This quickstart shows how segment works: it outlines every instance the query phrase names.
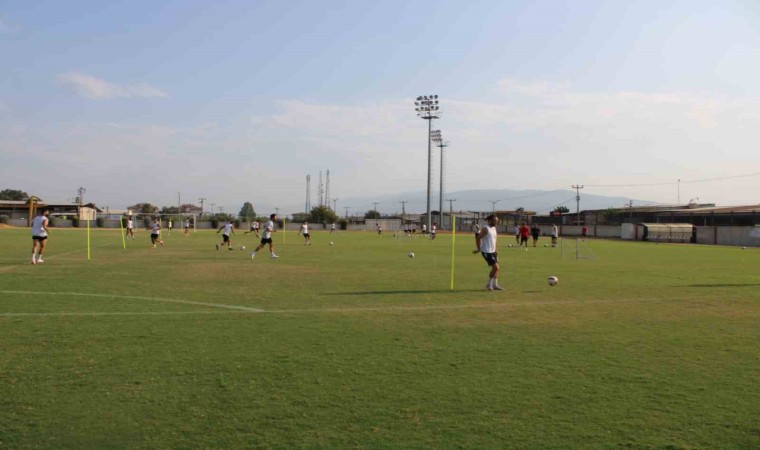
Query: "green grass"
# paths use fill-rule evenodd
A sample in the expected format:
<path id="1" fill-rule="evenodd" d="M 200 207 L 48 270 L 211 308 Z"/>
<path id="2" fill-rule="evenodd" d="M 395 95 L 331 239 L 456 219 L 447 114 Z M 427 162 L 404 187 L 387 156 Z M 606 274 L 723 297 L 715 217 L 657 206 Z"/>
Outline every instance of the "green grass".
<path id="1" fill-rule="evenodd" d="M 144 231 L 122 251 L 118 231 L 92 230 L 92 261 L 86 259 L 84 230 L 54 229 L 44 265 L 30 265 L 31 241 L 28 230 L 3 229 L 0 238 L 0 448 L 760 448 L 760 251 L 734 248 L 589 240 L 597 260 L 561 259 L 557 249 L 540 247 L 527 252 L 504 247 L 512 238 L 500 238 L 503 292 L 483 292 L 488 270 L 480 255 L 471 255 L 472 234 L 457 236 L 455 291 L 449 291 L 451 237 L 444 235 L 434 242 L 363 233 L 313 233 L 314 245 L 306 248 L 294 233 L 276 235 L 280 260 L 270 260 L 264 251 L 252 262 L 247 251 L 214 251 L 219 235 L 201 231 L 187 239 L 175 231 L 163 248 L 151 249 Z M 256 238 L 237 234 L 234 245 L 256 246 Z M 553 289 L 545 281 L 550 274 L 561 278 Z"/>

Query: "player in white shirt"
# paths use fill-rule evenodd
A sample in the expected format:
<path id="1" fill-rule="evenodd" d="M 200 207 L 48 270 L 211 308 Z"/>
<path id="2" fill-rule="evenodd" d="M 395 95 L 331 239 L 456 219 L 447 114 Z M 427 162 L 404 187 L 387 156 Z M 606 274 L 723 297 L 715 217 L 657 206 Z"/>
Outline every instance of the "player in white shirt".
<path id="1" fill-rule="evenodd" d="M 153 224 L 151 227 L 151 242 L 154 248 L 156 248 L 156 243 L 160 243 L 161 247 L 164 245 L 164 241 L 160 239 L 161 226 L 160 219 L 155 219 Z"/>
<path id="2" fill-rule="evenodd" d="M 251 259 L 255 258 L 257 252 L 262 249 L 265 245 L 269 245 L 270 254 L 273 259 L 279 258 L 279 256 L 274 253 L 274 246 L 271 234 L 275 232 L 274 227 L 274 223 L 277 219 L 276 214 L 270 214 L 270 220 L 264 225 L 263 236 L 260 245 L 253 251 L 251 255 Z"/>
<path id="3" fill-rule="evenodd" d="M 311 245 L 310 236 L 308 228 L 308 224 L 307 221 L 304 221 L 300 228 L 298 235 L 303 234 L 303 235 L 305 239 L 305 245 Z"/>
<path id="4" fill-rule="evenodd" d="M 216 244 L 216 249 L 219 250 L 220 245 L 227 245 L 228 250 L 233 250 L 231 244 L 231 234 L 235 234 L 234 228 L 232 220 L 230 220 L 218 229 L 217 234 L 222 231 L 223 240 L 221 244 Z"/>
<path id="5" fill-rule="evenodd" d="M 33 245 L 32 264 L 44 263 L 43 258 L 42 258 L 49 232 L 48 226 L 49 220 L 48 218 L 49 210 L 46 209 L 38 211 L 38 215 L 32 220 L 32 233 Z"/>
<path id="6" fill-rule="evenodd" d="M 244 232 L 244 236 L 245 235 L 252 232 L 256 234 L 257 237 L 261 237 L 259 235 L 259 226 L 260 226 L 258 221 L 255 221 L 251 222 L 249 231 Z"/>
<path id="7" fill-rule="evenodd" d="M 378 235 L 382 235 L 382 231 L 383 231 L 382 227 L 377 223 L 376 224 L 376 230 L 378 234 Z"/>
<path id="8" fill-rule="evenodd" d="M 133 220 L 132 216 L 129 216 L 126 223 L 126 229 L 125 234 L 127 238 L 130 238 L 134 240 L 135 238 L 133 231 Z"/>
<path id="9" fill-rule="evenodd" d="M 434 222 L 431 227 L 431 240 L 434 240 L 436 237 L 437 227 L 437 223 Z"/>
<path id="10" fill-rule="evenodd" d="M 521 244 L 520 228 L 516 223 L 513 230 L 515 237 L 516 241 L 518 246 L 522 245 Z"/>
<path id="11" fill-rule="evenodd" d="M 427 226 L 426 224 L 422 224 L 422 228 L 421 232 L 423 235 L 427 234 Z"/>
<path id="12" fill-rule="evenodd" d="M 554 224 L 552 228 L 551 237 L 552 247 L 556 247 L 557 246 L 558 236 L 558 232 L 559 234 L 558 228 L 556 224 Z"/>
<path id="13" fill-rule="evenodd" d="M 476 249 L 472 252 L 476 255 L 479 251 L 490 267 L 489 280 L 486 286 L 486 290 L 490 291 L 497 290 L 505 290 L 498 285 L 497 280 L 499 269 L 496 240 L 497 242 L 497 234 L 496 227 L 499 220 L 495 215 L 489 215 L 486 219 L 487 225 L 481 228 L 476 238 Z"/>
<path id="14" fill-rule="evenodd" d="M 331 225 L 330 235 L 331 234 L 336 232 L 336 224 L 333 222 Z"/>
<path id="15" fill-rule="evenodd" d="M 190 235 L 190 226 L 191 224 L 189 219 L 186 219 L 184 226 L 184 235 L 185 237 L 189 237 Z"/>
<path id="16" fill-rule="evenodd" d="M 170 235 L 173 228 L 173 223 L 171 219 L 169 219 L 168 222 L 167 227 L 169 231 Z"/>

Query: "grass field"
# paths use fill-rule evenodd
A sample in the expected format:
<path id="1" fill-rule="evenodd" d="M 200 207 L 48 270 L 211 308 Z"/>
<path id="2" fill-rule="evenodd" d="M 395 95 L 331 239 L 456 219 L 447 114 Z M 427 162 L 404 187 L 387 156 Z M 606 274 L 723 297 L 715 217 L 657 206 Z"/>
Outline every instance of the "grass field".
<path id="1" fill-rule="evenodd" d="M 488 269 L 480 255 L 472 255 L 472 234 L 457 235 L 455 291 L 449 291 L 451 236 L 444 235 L 434 242 L 363 233 L 312 233 L 314 245 L 306 248 L 295 232 L 275 235 L 280 260 L 270 260 L 265 251 L 252 261 L 248 251 L 215 251 L 219 235 L 201 231 L 186 239 L 176 231 L 162 248 L 151 249 L 144 230 L 122 250 L 118 230 L 92 230 L 92 261 L 87 261 L 84 230 L 53 229 L 44 264 L 32 266 L 30 231 L 6 228 L 0 231 L 0 448 L 748 448 L 760 448 L 760 251 L 731 248 L 590 240 L 588 244 L 597 260 L 560 259 L 557 249 L 540 247 L 526 252 L 505 246 L 512 238 L 499 238 L 503 292 L 484 292 Z M 237 234 L 234 244 L 255 247 L 256 238 Z M 547 286 L 548 275 L 559 276 L 559 286 Z"/>

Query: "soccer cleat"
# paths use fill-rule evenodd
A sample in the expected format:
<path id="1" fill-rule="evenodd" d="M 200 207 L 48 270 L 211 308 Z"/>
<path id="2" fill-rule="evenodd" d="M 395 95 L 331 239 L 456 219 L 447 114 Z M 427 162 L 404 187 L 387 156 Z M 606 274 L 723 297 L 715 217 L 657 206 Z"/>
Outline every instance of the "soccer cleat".
<path id="1" fill-rule="evenodd" d="M 502 291 L 505 289 L 497 285 L 494 285 L 492 288 L 492 290 L 498 291 Z"/>
<path id="2" fill-rule="evenodd" d="M 217 244 L 215 245 L 217 252 L 219 249 L 219 245 Z"/>
<path id="3" fill-rule="evenodd" d="M 279 256 L 275 254 L 271 254 L 271 258 L 274 259 L 280 258 L 279 257 Z"/>
<path id="4" fill-rule="evenodd" d="M 44 261 L 40 256 L 37 260 L 38 265 L 39 264 L 44 263 Z"/>
<path id="5" fill-rule="evenodd" d="M 31 263 L 34 265 L 38 264 L 37 263 L 37 261 L 33 258 Z"/>
<path id="6" fill-rule="evenodd" d="M 255 258 L 256 254 L 255 250 L 254 252 L 251 253 L 251 259 L 253 260 Z"/>
<path id="7" fill-rule="evenodd" d="M 233 250 L 233 248 L 229 246 L 228 245 L 228 250 L 231 250 L 229 251 Z"/>
<path id="8" fill-rule="evenodd" d="M 489 284 L 488 283 L 485 287 L 486 290 L 489 291 L 493 291 L 493 287 Z"/>

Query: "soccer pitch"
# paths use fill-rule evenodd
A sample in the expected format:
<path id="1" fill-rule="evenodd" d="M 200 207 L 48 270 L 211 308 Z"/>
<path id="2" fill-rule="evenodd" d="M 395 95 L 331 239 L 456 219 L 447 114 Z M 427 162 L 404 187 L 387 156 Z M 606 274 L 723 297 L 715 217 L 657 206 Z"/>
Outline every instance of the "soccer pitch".
<path id="1" fill-rule="evenodd" d="M 258 241 L 254 234 L 233 236 L 234 251 L 213 249 L 221 236 L 212 232 L 163 234 L 167 245 L 152 250 L 145 230 L 123 250 L 119 230 L 91 230 L 92 260 L 87 260 L 85 230 L 53 228 L 43 265 L 30 265 L 32 240 L 27 229 L 0 229 L 0 448 L 756 448 L 760 447 L 760 250 L 591 240 L 587 243 L 597 260 L 560 259 L 559 250 L 540 246 L 526 251 L 506 247 L 514 238 L 499 236 L 502 292 L 485 292 L 488 268 L 480 255 L 473 255 L 473 234 L 456 235 L 455 290 L 450 290 L 451 237 L 395 239 L 392 234 L 312 232 L 312 247 L 293 232 L 274 234 L 279 260 L 270 259 L 266 250 L 249 259 Z M 558 275 L 559 286 L 549 287 L 545 278 Z"/>

